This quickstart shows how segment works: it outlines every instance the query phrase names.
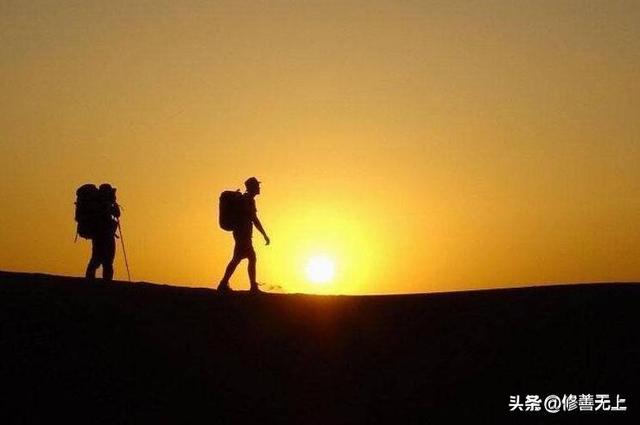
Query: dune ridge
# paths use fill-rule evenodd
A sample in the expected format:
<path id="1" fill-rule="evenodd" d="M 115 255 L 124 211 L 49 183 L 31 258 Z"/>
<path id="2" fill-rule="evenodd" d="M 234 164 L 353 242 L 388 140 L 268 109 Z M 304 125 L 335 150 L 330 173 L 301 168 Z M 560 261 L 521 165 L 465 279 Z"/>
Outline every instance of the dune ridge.
<path id="1" fill-rule="evenodd" d="M 567 285 L 447 293 L 382 296 L 240 295 L 224 296 L 206 288 L 186 288 L 145 283 L 88 284 L 85 279 L 37 274 L 0 272 L 1 378 L 3 393 L 1 416 L 25 423 L 61 418 L 75 418 L 92 423 L 184 422 L 345 424 L 360 423 L 449 423 L 456 419 L 511 423 L 560 421 L 564 423 L 631 423 L 639 406 L 640 339 L 638 335 L 640 286 L 630 283 Z M 561 412 L 552 417 L 549 413 L 508 412 L 509 395 L 599 393 L 626 396 L 627 412 Z"/>

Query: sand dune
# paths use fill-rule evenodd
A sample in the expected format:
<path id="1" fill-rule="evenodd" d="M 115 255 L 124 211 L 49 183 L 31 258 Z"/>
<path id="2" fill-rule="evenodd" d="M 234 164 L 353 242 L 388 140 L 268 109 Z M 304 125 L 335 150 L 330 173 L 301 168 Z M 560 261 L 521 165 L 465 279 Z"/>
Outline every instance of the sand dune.
<path id="1" fill-rule="evenodd" d="M 78 278 L 0 272 L 0 372 L 4 423 L 81 419 L 88 423 L 187 423 L 191 422 L 232 423 L 352 424 L 365 423 L 452 423 L 461 418 L 480 423 L 631 423 L 640 407 L 640 286 L 633 284 L 578 285 L 401 296 L 218 295 L 216 291 L 147 284 L 89 284 Z M 585 394 L 620 394 L 626 398 L 627 412 L 509 412 L 509 395 Z"/>

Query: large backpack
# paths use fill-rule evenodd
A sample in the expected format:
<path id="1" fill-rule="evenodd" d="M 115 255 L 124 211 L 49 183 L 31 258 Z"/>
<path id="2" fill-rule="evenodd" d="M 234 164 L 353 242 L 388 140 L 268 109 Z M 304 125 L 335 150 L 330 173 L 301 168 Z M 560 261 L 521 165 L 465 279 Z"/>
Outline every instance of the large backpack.
<path id="1" fill-rule="evenodd" d="M 233 231 L 237 226 L 241 219 L 241 215 L 243 214 L 243 197 L 241 192 L 239 190 L 235 191 L 225 191 L 220 195 L 219 202 L 219 224 L 222 229 L 228 231 Z"/>
<path id="2" fill-rule="evenodd" d="M 76 192 L 75 213 L 75 220 L 77 223 L 77 234 L 83 238 L 90 239 L 94 237 L 98 224 L 100 209 L 99 189 L 93 184 L 84 184 L 78 188 Z"/>

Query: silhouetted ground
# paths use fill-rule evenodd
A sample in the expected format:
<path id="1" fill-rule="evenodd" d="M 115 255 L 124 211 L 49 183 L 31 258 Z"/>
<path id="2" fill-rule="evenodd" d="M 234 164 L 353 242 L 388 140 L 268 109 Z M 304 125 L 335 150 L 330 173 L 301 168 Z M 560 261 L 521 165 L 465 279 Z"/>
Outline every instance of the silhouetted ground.
<path id="1" fill-rule="evenodd" d="M 0 272 L 0 423 L 52 423 L 56 419 L 89 423 L 289 423 L 293 424 L 520 423 L 635 423 L 640 405 L 640 287 L 633 284 L 578 285 L 401 296 L 218 295 L 215 291 L 146 284 L 89 284 L 82 279 Z M 509 395 L 546 394 L 573 394 L 592 393 L 620 394 L 627 399 L 628 412 L 508 412 Z"/>

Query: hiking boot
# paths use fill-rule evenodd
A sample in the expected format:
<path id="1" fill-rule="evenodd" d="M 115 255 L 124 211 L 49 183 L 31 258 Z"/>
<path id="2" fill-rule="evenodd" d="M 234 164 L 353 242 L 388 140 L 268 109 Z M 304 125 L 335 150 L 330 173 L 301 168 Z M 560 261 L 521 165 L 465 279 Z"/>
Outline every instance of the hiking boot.
<path id="1" fill-rule="evenodd" d="M 232 292 L 232 290 L 229 285 L 228 282 L 222 282 L 218 285 L 217 290 L 219 292 L 225 293 L 228 292 Z"/>

